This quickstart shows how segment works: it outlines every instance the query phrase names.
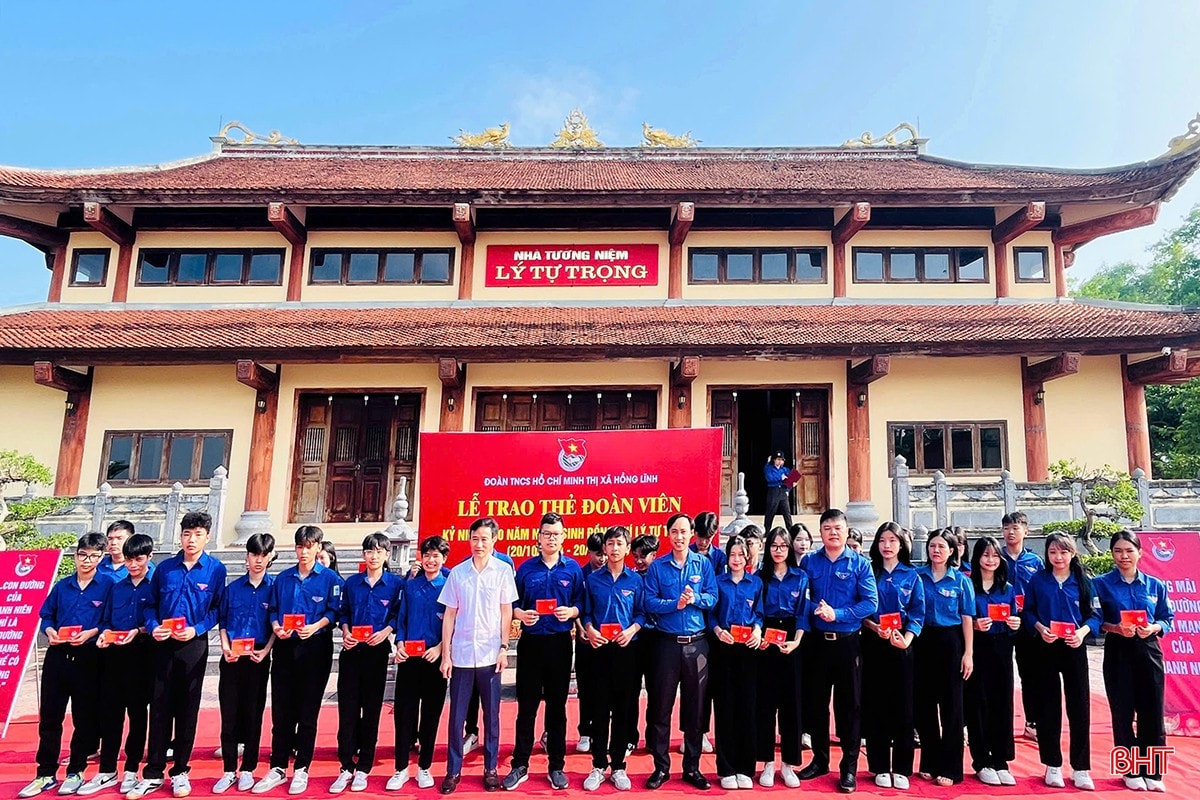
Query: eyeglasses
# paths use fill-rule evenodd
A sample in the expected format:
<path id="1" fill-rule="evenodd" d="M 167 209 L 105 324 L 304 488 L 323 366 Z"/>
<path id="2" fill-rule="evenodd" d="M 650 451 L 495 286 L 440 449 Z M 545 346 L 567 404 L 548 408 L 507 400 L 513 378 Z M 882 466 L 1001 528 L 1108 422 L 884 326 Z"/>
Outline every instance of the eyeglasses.
<path id="1" fill-rule="evenodd" d="M 93 552 L 77 552 L 75 556 L 76 560 L 81 561 L 98 561 L 103 557 L 103 553 Z"/>
<path id="2" fill-rule="evenodd" d="M 791 548 L 789 544 L 783 543 L 774 543 L 770 545 L 770 550 L 778 550 L 785 551 Z"/>

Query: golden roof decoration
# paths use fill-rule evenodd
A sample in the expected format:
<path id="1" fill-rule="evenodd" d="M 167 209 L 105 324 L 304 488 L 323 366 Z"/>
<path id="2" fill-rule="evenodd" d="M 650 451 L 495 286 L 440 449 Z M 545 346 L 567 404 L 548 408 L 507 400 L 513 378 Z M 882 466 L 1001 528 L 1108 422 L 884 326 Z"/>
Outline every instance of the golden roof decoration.
<path id="1" fill-rule="evenodd" d="M 701 141 L 691 136 L 691 130 L 678 136 L 672 135 L 663 129 L 652 128 L 647 122 L 643 122 L 642 128 L 643 138 L 642 147 L 649 148 L 653 147 L 684 148 L 694 147 Z"/>
<path id="2" fill-rule="evenodd" d="M 467 132 L 461 129 L 458 135 L 449 138 L 461 148 L 485 148 L 500 149 L 512 147 L 509 137 L 510 123 L 506 121 L 499 126 L 488 128 L 477 134 Z"/>
<path id="3" fill-rule="evenodd" d="M 858 139 L 850 139 L 843 143 L 842 147 L 849 148 L 874 147 L 906 147 L 920 144 L 920 138 L 916 129 L 911 123 L 902 122 L 882 137 L 877 139 L 869 132 L 864 132 Z M 897 137 L 902 133 L 909 133 L 909 138 L 901 140 Z"/>
<path id="4" fill-rule="evenodd" d="M 1169 140 L 1168 145 L 1168 149 L 1164 156 L 1172 156 L 1182 153 L 1200 144 L 1200 112 L 1193 119 L 1189 121 L 1186 132 Z"/>
<path id="5" fill-rule="evenodd" d="M 603 142 L 598 139 L 587 118 L 580 109 L 576 108 L 567 117 L 556 139 L 549 144 L 550 147 L 559 148 L 576 148 L 580 149 L 601 148 L 605 146 Z"/>
<path id="6" fill-rule="evenodd" d="M 222 127 L 216 138 L 230 144 L 253 144 L 258 143 L 277 146 L 299 145 L 300 143 L 295 139 L 283 137 L 279 130 L 271 130 L 267 136 L 254 133 L 241 123 L 237 121 L 232 121 Z M 240 131 L 245 136 L 239 139 L 229 135 L 232 130 Z"/>

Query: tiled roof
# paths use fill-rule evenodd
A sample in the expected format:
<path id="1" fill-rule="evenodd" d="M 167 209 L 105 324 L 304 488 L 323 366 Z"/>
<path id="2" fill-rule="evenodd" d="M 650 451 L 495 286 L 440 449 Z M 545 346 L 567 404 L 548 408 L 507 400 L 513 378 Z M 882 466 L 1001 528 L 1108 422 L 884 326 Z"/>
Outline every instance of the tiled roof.
<path id="1" fill-rule="evenodd" d="M 1147 191 L 1155 200 L 1187 176 L 1200 157 L 1200 149 L 1173 158 L 1102 170 L 1071 170 L 967 164 L 929 157 L 907 148 L 896 151 L 848 150 L 835 148 L 659 151 L 615 149 L 584 153 L 535 150 L 484 153 L 451 149 L 274 147 L 226 147 L 210 155 L 173 164 L 105 170 L 42 170 L 0 166 L 0 199 L 60 201 L 149 199 L 234 202 L 284 195 L 314 199 L 389 194 L 396 196 L 493 195 L 506 197 L 546 195 L 674 194 L 705 198 L 761 192 L 811 195 L 817 202 L 840 197 L 868 200 L 885 195 L 935 195 L 962 202 L 983 198 L 1035 194 L 1047 200 L 1116 198 Z"/>
<path id="2" fill-rule="evenodd" d="M 136 364 L 140 358 L 219 361 L 242 358 L 325 361 L 346 358 L 425 358 L 441 355 L 497 360 L 535 352 L 548 360 L 607 356 L 734 355 L 841 355 L 903 353 L 1046 353 L 1070 349 L 1097 354 L 1200 345 L 1200 311 L 1117 307 L 1070 302 L 950 304 L 873 304 L 554 306 L 333 307 L 221 307 L 202 309 L 72 309 L 68 307 L 16 311 L 0 315 L 0 363 L 30 363 L 35 360 L 71 358 Z"/>

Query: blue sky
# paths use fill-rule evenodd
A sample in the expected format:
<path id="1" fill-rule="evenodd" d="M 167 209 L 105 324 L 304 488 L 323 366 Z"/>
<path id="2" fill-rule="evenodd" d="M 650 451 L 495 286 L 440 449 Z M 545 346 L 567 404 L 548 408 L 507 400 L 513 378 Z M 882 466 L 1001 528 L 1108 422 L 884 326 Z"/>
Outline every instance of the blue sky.
<path id="1" fill-rule="evenodd" d="M 1200 109 L 1195 67 L 1200 30 L 1200 3 L 1188 2 L 827 2 L 611 2 L 600 4 L 401 2 L 221 4 L 115 2 L 0 4 L 0 164 L 46 167 L 93 167 L 155 163 L 202 154 L 223 122 L 235 119 L 262 133 L 274 128 L 307 144 L 448 144 L 450 134 L 511 121 L 514 144 L 548 144 L 570 109 L 580 105 L 607 145 L 635 145 L 644 120 L 673 132 L 689 130 L 707 146 L 833 145 L 867 131 L 883 133 L 902 120 L 917 123 L 932 155 L 968 161 L 1071 167 L 1113 166 L 1157 157 Z M 1144 249 L 1200 202 L 1199 175 L 1162 212 L 1157 226 L 1109 237 L 1081 249 L 1072 274 L 1084 276 L 1106 262 L 1144 258 Z M 20 242 L 0 237 L 0 306 L 44 301 L 48 277 L 41 254 Z"/>

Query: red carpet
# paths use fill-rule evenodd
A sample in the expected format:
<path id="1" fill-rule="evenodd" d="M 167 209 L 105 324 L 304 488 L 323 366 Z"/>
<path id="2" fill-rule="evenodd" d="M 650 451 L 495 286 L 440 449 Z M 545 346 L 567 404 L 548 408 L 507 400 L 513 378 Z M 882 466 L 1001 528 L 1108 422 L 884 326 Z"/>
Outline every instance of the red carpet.
<path id="1" fill-rule="evenodd" d="M 1019 781 L 1016 787 L 986 787 L 970 776 L 960 786 L 940 788 L 914 777 L 909 793 L 878 789 L 865 771 L 865 753 L 860 764 L 858 796 L 951 798 L 1004 796 L 1017 797 L 1073 792 L 1069 779 L 1065 791 L 1045 788 L 1035 744 L 1018 738 L 1017 759 L 1010 769 Z M 0 753 L 0 797 L 13 797 L 34 775 L 33 757 L 37 740 L 37 720 L 29 717 L 13 721 Z M 1093 695 L 1092 728 L 1092 774 L 1097 786 L 1096 797 L 1131 798 L 1119 779 L 1109 776 L 1108 756 L 1112 744 L 1107 705 L 1101 696 Z M 1196 797 L 1200 786 L 1200 739 L 1170 737 L 1167 744 L 1176 748 L 1167 771 L 1168 797 Z M 211 797 L 211 786 L 221 772 L 220 762 L 210 756 L 218 743 L 219 719 L 216 708 L 201 711 L 200 730 L 192 771 L 193 797 Z M 393 771 L 392 720 L 389 709 L 383 721 L 378 760 L 366 793 L 345 793 L 347 798 L 439 797 L 437 789 L 417 790 L 413 779 L 401 793 L 386 793 L 382 787 Z M 324 796 L 338 769 L 336 758 L 336 708 L 328 706 L 322 710 L 318 746 L 307 796 Z M 521 786 L 521 794 L 548 797 L 565 794 L 583 796 L 582 781 L 591 767 L 590 755 L 570 753 L 566 767 L 572 788 L 566 793 L 555 793 L 545 780 L 546 755 L 535 747 L 530 780 Z M 483 792 L 481 777 L 483 758 L 482 749 L 467 755 L 461 786 L 453 797 L 474 800 L 496 796 Z M 677 735 L 672 748 L 672 779 L 654 795 L 662 800 L 677 800 L 683 795 L 701 794 L 679 781 L 680 761 Z M 502 706 L 501 778 L 507 773 L 507 756 L 511 752 L 516 705 L 510 701 Z M 644 792 L 644 781 L 652 769 L 650 756 L 640 749 L 631 758 L 628 769 L 636 792 Z M 835 777 L 831 775 L 803 785 L 803 790 L 837 795 Z M 432 770 L 439 783 L 445 771 L 444 718 L 443 733 Z M 570 724 L 567 746 L 574 750 L 576 705 L 572 699 L 569 706 Z M 706 775 L 716 784 L 714 756 L 705 755 L 701 764 Z M 790 791 L 779 782 L 771 791 L 755 785 L 754 792 L 783 794 Z M 594 795 L 620 794 L 608 781 Z M 726 792 L 714 786 L 707 795 L 746 794 L 751 792 Z M 287 797 L 285 784 L 266 797 Z M 266 770 L 266 747 L 258 774 L 260 778 Z M 170 798 L 166 788 L 151 796 L 155 798 Z M 115 789 L 94 796 L 115 799 Z M 269 715 L 263 737 L 269 742 Z M 95 765 L 89 765 L 88 777 L 95 773 Z M 236 790 L 222 797 L 238 797 Z M 1147 800 L 1164 795 L 1143 795 Z"/>

